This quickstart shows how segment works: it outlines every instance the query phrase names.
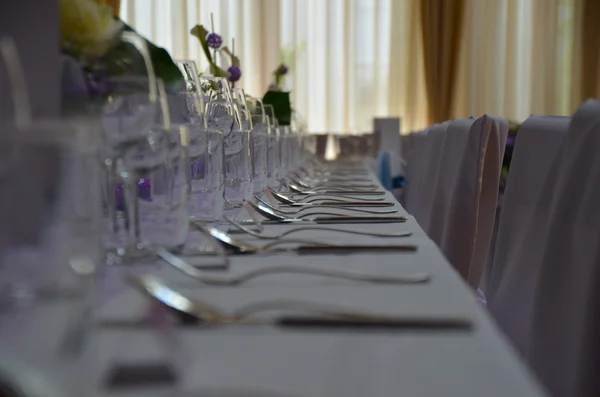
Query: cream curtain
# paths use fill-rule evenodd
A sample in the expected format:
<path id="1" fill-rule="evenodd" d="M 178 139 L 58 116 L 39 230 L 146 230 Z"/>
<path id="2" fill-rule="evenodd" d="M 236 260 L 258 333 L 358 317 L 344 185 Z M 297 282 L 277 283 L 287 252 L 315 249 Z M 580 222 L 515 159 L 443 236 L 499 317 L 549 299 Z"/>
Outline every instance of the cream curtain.
<path id="1" fill-rule="evenodd" d="M 456 117 L 478 116 L 484 113 L 499 115 L 514 121 L 524 121 L 530 114 L 547 115 L 570 115 L 579 102 L 571 96 L 574 59 L 574 0 L 466 0 L 465 28 L 462 33 L 462 44 L 453 114 Z"/>
<path id="2" fill-rule="evenodd" d="M 272 73 L 282 59 L 282 52 L 295 51 L 295 57 L 286 83 L 292 94 L 293 106 L 308 131 L 344 133 L 371 131 L 373 116 L 402 116 L 403 131 L 409 131 L 424 127 L 426 123 L 426 103 L 422 70 L 420 28 L 417 18 L 418 0 L 121 0 L 121 17 L 141 33 L 169 51 L 175 59 L 191 59 L 196 61 L 202 71 L 208 67 L 196 39 L 189 35 L 190 30 L 197 22 L 210 27 L 210 14 L 213 13 L 216 30 L 229 44 L 234 37 L 236 52 L 240 57 L 244 76 L 238 85 L 251 95 L 262 96 L 272 81 Z"/>

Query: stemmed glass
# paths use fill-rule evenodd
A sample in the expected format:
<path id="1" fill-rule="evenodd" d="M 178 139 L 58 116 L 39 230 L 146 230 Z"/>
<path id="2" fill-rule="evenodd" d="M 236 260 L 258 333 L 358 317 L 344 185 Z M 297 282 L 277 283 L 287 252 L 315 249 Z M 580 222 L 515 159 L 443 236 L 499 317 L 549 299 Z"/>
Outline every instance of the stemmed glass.
<path id="1" fill-rule="evenodd" d="M 267 139 L 268 143 L 267 148 L 267 184 L 270 186 L 275 186 L 277 182 L 283 175 L 281 175 L 281 167 L 280 148 L 278 128 L 278 122 L 276 118 L 273 106 L 269 104 L 264 106 L 266 116 L 268 123 L 268 135 Z"/>
<path id="2" fill-rule="evenodd" d="M 251 200 L 253 189 L 253 172 L 250 141 L 252 120 L 247 110 L 240 101 L 232 101 L 222 100 L 207 103 L 206 117 L 208 125 L 224 131 L 224 137 L 225 193 L 225 209 L 239 208 L 244 199 Z M 230 126 L 229 131 L 226 126 Z"/>
<path id="3" fill-rule="evenodd" d="M 148 78 L 121 78 L 112 80 L 107 102 L 102 111 L 102 120 L 106 141 L 106 172 L 105 199 L 109 229 L 107 244 L 109 262 L 129 262 L 154 255 L 151 247 L 156 245 L 174 249 L 183 246 L 187 232 L 189 187 L 188 160 L 189 130 L 183 125 L 172 125 L 167 96 L 163 83 L 156 79 L 146 44 L 139 36 L 125 33 L 123 38 L 136 46 L 145 61 Z"/>
<path id="4" fill-rule="evenodd" d="M 100 240 L 101 226 L 100 164 L 101 128 L 97 118 L 90 118 L 32 121 L 25 81 L 13 40 L 5 38 L 0 41 L 0 54 L 6 63 L 16 116 L 14 122 L 0 124 L 0 153 L 12 154 L 0 159 L 0 284 L 0 354 L 9 366 L 18 361 L 25 366 L 18 368 L 19 377 L 4 380 L 16 388 L 32 386 L 19 384 L 19 380 L 51 382 L 62 394 L 87 395 L 90 385 L 83 380 L 87 374 L 81 361 L 87 325 L 87 317 L 95 273 L 102 256 Z"/>
<path id="5" fill-rule="evenodd" d="M 259 114 L 252 114 L 253 128 L 251 134 L 252 139 L 251 144 L 254 175 L 254 193 L 257 194 L 261 192 L 267 186 L 268 168 L 268 144 L 270 124 L 264 108 L 262 105 L 262 101 L 258 100 L 257 103 L 257 109 L 259 110 Z"/>
<path id="6" fill-rule="evenodd" d="M 184 77 L 185 84 L 186 84 L 184 93 L 188 110 L 189 117 L 191 123 L 202 123 L 203 121 L 202 117 L 204 113 L 204 97 L 196 65 L 194 61 L 186 60 L 181 60 L 176 62 L 177 65 Z"/>
<path id="7" fill-rule="evenodd" d="M 205 222 L 218 222 L 221 218 L 224 202 L 224 162 L 223 131 L 210 127 L 205 112 L 205 103 L 204 94 L 195 63 L 191 61 L 178 61 L 177 63 L 184 76 L 186 83 L 186 98 L 190 121 L 187 125 L 190 137 L 189 145 L 190 165 L 190 219 Z M 209 96 L 208 103 L 214 102 Z"/>

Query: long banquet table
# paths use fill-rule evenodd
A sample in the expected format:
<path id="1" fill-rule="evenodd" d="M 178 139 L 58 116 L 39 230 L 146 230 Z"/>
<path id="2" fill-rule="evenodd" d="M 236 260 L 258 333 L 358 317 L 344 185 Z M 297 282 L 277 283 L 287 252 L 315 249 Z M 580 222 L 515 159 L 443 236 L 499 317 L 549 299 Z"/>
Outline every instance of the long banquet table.
<path id="1" fill-rule="evenodd" d="M 229 275 L 268 265 L 305 265 L 391 275 L 405 275 L 421 272 L 431 273 L 432 281 L 421 285 L 395 285 L 373 284 L 308 275 L 279 274 L 257 279 L 235 287 L 206 287 L 165 264 L 158 264 L 146 268 L 186 295 L 199 298 L 225 309 L 233 309 L 249 302 L 270 299 L 296 299 L 327 303 L 393 314 L 436 315 L 462 315 L 473 320 L 474 326 L 471 331 L 351 330 L 284 329 L 271 326 L 177 327 L 179 345 L 176 356 L 186 370 L 179 387 L 200 396 L 282 396 L 327 397 L 450 396 L 473 397 L 542 396 L 544 392 L 515 354 L 470 290 L 444 258 L 438 249 L 401 205 L 396 203 L 397 214 L 409 216 L 406 223 L 346 225 L 334 226 L 380 232 L 412 231 L 412 237 L 387 239 L 383 242 L 413 243 L 418 245 L 418 252 L 402 253 L 302 256 L 291 254 L 232 256 Z M 95 331 L 92 341 L 94 382 L 102 382 L 110 366 L 116 363 L 147 362 L 165 357 L 157 333 L 144 328 L 124 329 L 103 329 Z M 137 292 L 118 285 L 118 278 L 114 273 L 109 296 L 99 311 L 98 319 L 129 320 L 140 316 L 146 304 L 145 298 Z M 305 231 L 293 237 L 358 243 L 377 242 L 375 238 L 353 235 L 341 235 L 326 231 Z M 147 396 L 169 392 L 169 387 L 115 392 L 105 391 L 105 395 Z M 282 231 L 295 226 L 267 225 L 267 231 Z M 56 313 L 47 313 L 57 321 Z M 387 199 L 396 201 L 388 192 Z"/>

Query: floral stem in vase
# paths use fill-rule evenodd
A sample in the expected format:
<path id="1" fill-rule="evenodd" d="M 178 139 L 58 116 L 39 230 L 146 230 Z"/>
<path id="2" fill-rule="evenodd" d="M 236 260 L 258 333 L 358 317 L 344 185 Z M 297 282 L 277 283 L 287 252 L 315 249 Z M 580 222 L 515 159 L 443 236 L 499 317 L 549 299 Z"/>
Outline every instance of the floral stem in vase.
<path id="1" fill-rule="evenodd" d="M 232 44 L 231 53 L 232 63 L 235 56 L 235 38 L 232 38 Z M 233 88 L 231 89 L 235 88 L 235 81 L 232 81 L 231 87 Z"/>

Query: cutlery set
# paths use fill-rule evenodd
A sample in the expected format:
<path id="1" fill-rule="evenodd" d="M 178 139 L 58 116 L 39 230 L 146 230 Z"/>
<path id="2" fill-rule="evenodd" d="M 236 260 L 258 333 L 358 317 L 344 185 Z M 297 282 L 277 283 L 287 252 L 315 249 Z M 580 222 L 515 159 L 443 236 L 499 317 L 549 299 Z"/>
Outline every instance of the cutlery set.
<path id="1" fill-rule="evenodd" d="M 356 235 L 380 239 L 404 238 L 412 236 L 410 232 L 385 233 L 342 228 L 322 225 L 404 223 L 408 218 L 396 214 L 394 203 L 385 200 L 385 192 L 375 185 L 364 169 L 348 167 L 330 171 L 310 171 L 306 168 L 279 182 L 290 193 L 283 193 L 269 187 L 263 191 L 269 202 L 255 195 L 256 202 L 244 201 L 243 206 L 250 219 L 241 221 L 225 215 L 224 220 L 231 226 L 227 231 L 194 220 L 189 224 L 213 242 L 213 247 L 201 250 L 201 255 L 219 256 L 223 261 L 214 265 L 214 269 L 229 270 L 229 257 L 239 255 L 269 255 L 283 253 L 302 255 L 384 253 L 408 253 L 417 251 L 417 245 L 400 243 L 340 244 L 313 239 L 293 239 L 288 236 L 301 232 L 318 231 Z M 472 325 L 469 319 L 454 316 L 439 317 L 400 316 L 376 313 L 312 302 L 283 300 L 254 302 L 227 314 L 210 303 L 184 296 L 153 275 L 137 275 L 127 272 L 125 279 L 129 285 L 170 310 L 185 324 L 202 325 L 268 325 L 282 327 L 310 328 L 377 328 L 468 330 Z M 277 274 L 296 274 L 341 279 L 357 282 L 393 285 L 424 284 L 432 279 L 426 272 L 399 276 L 366 273 L 301 265 L 270 265 L 229 276 L 216 276 L 205 271 L 209 266 L 195 266 L 188 263 L 188 258 L 158 247 L 155 254 L 175 269 L 206 287 L 236 287 L 260 277 Z M 264 225 L 298 225 L 280 232 L 264 232 Z M 257 314 L 281 310 L 286 315 L 264 318 Z M 264 243 L 242 241 L 233 235 L 249 236 Z M 366 209 L 369 207 L 392 207 L 388 209 Z M 333 210 L 345 210 L 344 215 Z"/>
<path id="2" fill-rule="evenodd" d="M 469 331 L 472 327 L 471 319 L 460 316 L 426 316 L 385 314 L 316 302 L 293 300 L 268 300 L 249 303 L 229 312 L 225 312 L 214 305 L 198 299 L 188 297 L 168 286 L 159 279 L 151 275 L 136 275 L 129 273 L 125 277 L 128 284 L 150 299 L 160 302 L 177 316 L 182 324 L 200 326 L 274 326 L 286 328 L 313 328 L 338 329 L 342 328 L 359 329 L 387 329 L 447 331 Z M 119 328 L 135 326 L 146 326 L 145 322 L 117 321 L 100 321 L 97 326 L 111 328 Z M 299 314 L 283 314 L 266 317 L 257 316 L 261 313 L 274 311 Z"/>

